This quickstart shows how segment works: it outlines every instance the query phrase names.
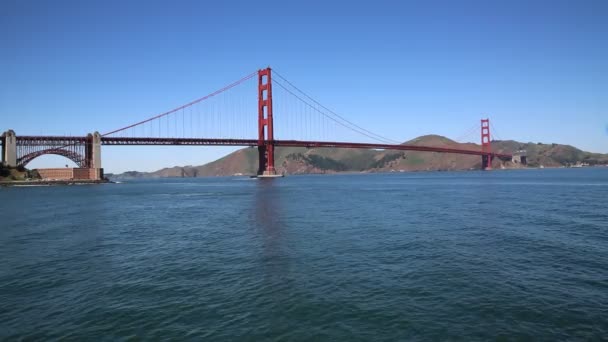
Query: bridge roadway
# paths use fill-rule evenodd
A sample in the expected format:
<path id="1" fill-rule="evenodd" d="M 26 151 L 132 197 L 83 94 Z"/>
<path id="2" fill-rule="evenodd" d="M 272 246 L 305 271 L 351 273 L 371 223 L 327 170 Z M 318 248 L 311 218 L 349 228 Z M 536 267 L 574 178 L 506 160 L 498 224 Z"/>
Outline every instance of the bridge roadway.
<path id="1" fill-rule="evenodd" d="M 456 148 L 414 145 L 397 144 L 358 143 L 342 142 L 320 141 L 286 140 L 274 140 L 274 146 L 317 148 L 353 148 L 394 150 L 403 151 L 414 151 L 448 153 L 474 155 L 479 156 L 488 155 L 488 153 L 480 150 L 469 150 Z M 111 146 L 122 146 L 126 145 L 139 146 L 246 146 L 254 147 L 258 145 L 258 139 L 218 139 L 196 138 L 155 138 L 143 137 L 139 138 L 133 137 L 101 137 L 101 144 Z M 29 142 L 39 144 L 43 141 L 49 144 L 55 143 L 70 144 L 82 144 L 86 143 L 86 137 L 72 136 L 22 136 L 16 136 L 21 144 L 26 144 Z M 502 153 L 496 153 L 492 152 L 491 155 L 502 159 L 508 159 L 512 158 L 512 154 Z"/>
<path id="2" fill-rule="evenodd" d="M 490 171 L 492 159 L 498 158 L 504 161 L 512 160 L 512 154 L 496 153 L 486 149 L 475 150 L 444 147 L 396 144 L 362 143 L 289 140 L 230 139 L 192 138 L 117 137 L 102 136 L 97 132 L 83 136 L 16 136 L 13 131 L 7 131 L 0 139 L 2 143 L 2 163 L 11 166 L 25 166 L 34 159 L 42 155 L 49 154 L 61 155 L 73 161 L 79 168 L 88 170 L 87 179 L 103 179 L 103 170 L 101 162 L 101 146 L 242 146 L 257 147 L 259 156 L 259 167 L 258 176 L 263 177 L 276 177 L 276 172 L 274 168 L 268 167 L 274 159 L 273 148 L 279 146 L 288 147 L 317 148 L 343 148 L 432 152 L 481 156 L 482 162 L 482 169 Z"/>
<path id="3" fill-rule="evenodd" d="M 288 140 L 274 140 L 274 146 L 293 147 L 320 148 L 350 148 L 373 149 L 402 150 L 446 153 L 476 155 L 480 156 L 489 154 L 480 150 L 472 150 L 452 148 L 427 146 L 399 144 L 359 143 L 341 142 L 331 142 Z M 102 145 L 199 145 L 232 146 L 249 146 L 253 147 L 258 145 L 258 140 L 254 139 L 208 139 L 186 138 L 126 138 L 102 137 Z M 490 153 L 494 157 L 508 159 L 512 158 L 512 154 L 496 153 Z"/>
<path id="4" fill-rule="evenodd" d="M 361 143 L 338 142 L 303 141 L 297 140 L 273 140 L 275 146 L 292 147 L 319 148 L 348 148 L 377 149 L 432 152 L 473 155 L 481 156 L 488 155 L 488 153 L 480 150 L 473 150 L 443 147 L 423 146 L 417 145 L 395 144 Z M 101 137 L 101 144 L 111 146 L 129 145 L 138 146 L 179 146 L 183 145 L 192 146 L 248 146 L 253 147 L 258 146 L 258 139 L 221 139 L 199 138 L 161 138 L 139 137 Z M 27 144 L 27 142 L 38 143 L 44 141 L 49 143 L 82 144 L 86 143 L 86 137 L 62 136 L 17 136 L 18 142 Z M 503 159 L 511 159 L 513 155 L 504 153 L 493 153 L 492 151 L 491 156 Z"/>

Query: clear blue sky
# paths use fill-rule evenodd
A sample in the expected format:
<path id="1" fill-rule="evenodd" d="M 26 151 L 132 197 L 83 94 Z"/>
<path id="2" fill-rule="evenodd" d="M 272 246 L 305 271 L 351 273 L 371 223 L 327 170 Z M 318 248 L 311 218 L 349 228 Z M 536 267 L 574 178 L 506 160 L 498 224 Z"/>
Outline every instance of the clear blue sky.
<path id="1" fill-rule="evenodd" d="M 0 130 L 13 129 L 19 134 L 74 135 L 95 131 L 108 131 L 186 103 L 268 64 L 326 105 L 364 127 L 401 142 L 430 132 L 456 138 L 484 116 L 489 116 L 502 138 L 571 144 L 586 150 L 608 153 L 608 1 L 406 1 L 396 2 L 262 1 L 28 1 L 4 0 L 0 6 Z M 229 148 L 131 147 L 103 147 L 103 162 L 107 173 L 129 170 L 154 170 L 165 166 L 202 164 L 229 152 Z M 68 160 L 47 156 L 32 162 L 33 167 L 65 165 Z"/>

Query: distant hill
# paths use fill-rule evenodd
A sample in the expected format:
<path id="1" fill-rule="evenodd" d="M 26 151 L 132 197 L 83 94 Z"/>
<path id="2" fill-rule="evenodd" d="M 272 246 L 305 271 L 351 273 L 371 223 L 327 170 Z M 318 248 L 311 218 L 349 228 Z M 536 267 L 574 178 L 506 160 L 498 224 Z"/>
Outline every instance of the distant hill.
<path id="1" fill-rule="evenodd" d="M 292 174 L 354 172 L 428 171 L 433 170 L 468 170 L 481 168 L 481 158 L 477 156 L 429 152 L 326 148 L 277 147 L 275 151 L 275 165 L 279 173 Z M 178 166 L 147 173 L 132 171 L 117 175 L 107 175 L 114 179 L 225 176 L 238 174 L 253 175 L 257 170 L 258 157 L 256 148 L 243 148 L 213 162 L 199 166 Z M 532 143 L 523 143 L 510 140 L 506 141 L 492 141 L 492 151 L 509 153 L 519 150 L 526 150 L 530 167 L 546 166 L 555 167 L 573 165 L 578 163 L 599 164 L 608 164 L 608 154 L 600 154 L 585 152 L 568 145 Z M 403 144 L 445 147 L 479 150 L 481 145 L 470 143 L 459 143 L 439 135 L 425 135 L 406 142 Z M 494 159 L 494 167 L 518 168 L 522 166 Z"/>
<path id="2" fill-rule="evenodd" d="M 522 149 L 527 151 L 528 166 L 533 167 L 538 167 L 542 165 L 548 167 L 557 167 L 574 165 L 578 163 L 586 163 L 590 165 L 608 164 L 608 154 L 586 152 L 569 145 L 533 143 L 522 143 L 511 140 L 493 142 L 491 145 L 499 151 L 511 152 Z"/>

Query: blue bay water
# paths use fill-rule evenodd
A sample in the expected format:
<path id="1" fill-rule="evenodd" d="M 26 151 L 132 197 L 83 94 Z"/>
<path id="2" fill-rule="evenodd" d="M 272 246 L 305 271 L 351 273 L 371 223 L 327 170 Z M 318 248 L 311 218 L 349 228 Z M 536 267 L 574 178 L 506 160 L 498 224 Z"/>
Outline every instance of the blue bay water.
<path id="1" fill-rule="evenodd" d="M 0 339 L 35 339 L 112 340 L 128 338 L 214 340 L 391 340 L 597 339 L 608 339 L 608 168 L 579 169 L 305 176 L 294 176 L 268 181 L 240 178 L 168 179 L 90 186 L 0 188 Z"/>

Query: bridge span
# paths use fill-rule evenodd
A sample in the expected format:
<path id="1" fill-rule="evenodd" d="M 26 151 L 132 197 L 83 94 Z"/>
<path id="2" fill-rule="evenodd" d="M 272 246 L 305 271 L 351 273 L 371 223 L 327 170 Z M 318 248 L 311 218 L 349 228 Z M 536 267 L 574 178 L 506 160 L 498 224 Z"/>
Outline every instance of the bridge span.
<path id="1" fill-rule="evenodd" d="M 79 168 L 95 170 L 87 173 L 98 179 L 103 177 L 103 170 L 101 162 L 101 146 L 244 146 L 257 147 L 259 159 L 258 177 L 271 177 L 277 174 L 274 164 L 274 147 L 377 149 L 462 154 L 480 156 L 482 169 L 491 169 L 493 159 L 510 160 L 514 155 L 507 153 L 497 153 L 492 151 L 489 119 L 481 119 L 481 149 L 475 150 L 435 146 L 424 146 L 398 143 L 383 137 L 353 123 L 322 105 L 281 76 L 281 82 L 275 81 L 286 96 L 296 100 L 296 110 L 286 108 L 283 103 L 279 106 L 282 128 L 296 133 L 328 130 L 328 122 L 339 128 L 343 127 L 378 142 L 356 142 L 313 139 L 275 139 L 275 120 L 273 102 L 273 88 L 272 69 L 266 68 L 251 74 L 213 93 L 172 110 L 104 134 L 96 132 L 81 136 L 36 136 L 28 135 L 20 136 L 11 130 L 4 132 L 0 138 L 2 146 L 2 164 L 10 166 L 25 166 L 39 156 L 50 154 L 60 155 L 73 161 Z M 192 136 L 222 136 L 222 128 L 229 124 L 228 132 L 233 132 L 251 117 L 239 118 L 235 113 L 250 113 L 250 108 L 238 111 L 233 108 L 217 110 L 214 103 L 212 108 L 197 108 L 208 101 L 213 101 L 230 90 L 257 77 L 257 129 L 245 128 L 247 132 L 257 131 L 256 138 L 226 137 L 218 138 L 196 137 L 183 137 L 188 127 Z M 197 119 L 200 128 L 203 119 L 204 129 L 212 128 L 211 133 L 193 132 Z M 240 103 L 238 99 L 231 98 L 228 104 Z M 181 137 L 176 137 L 181 122 Z M 140 131 L 149 132 L 149 136 L 141 135 Z M 295 113 L 295 119 L 289 117 L 288 113 Z M 333 128 L 329 128 L 330 138 L 333 134 Z M 187 110 L 190 122 L 186 124 Z M 219 133 L 212 131 L 217 125 Z"/>

